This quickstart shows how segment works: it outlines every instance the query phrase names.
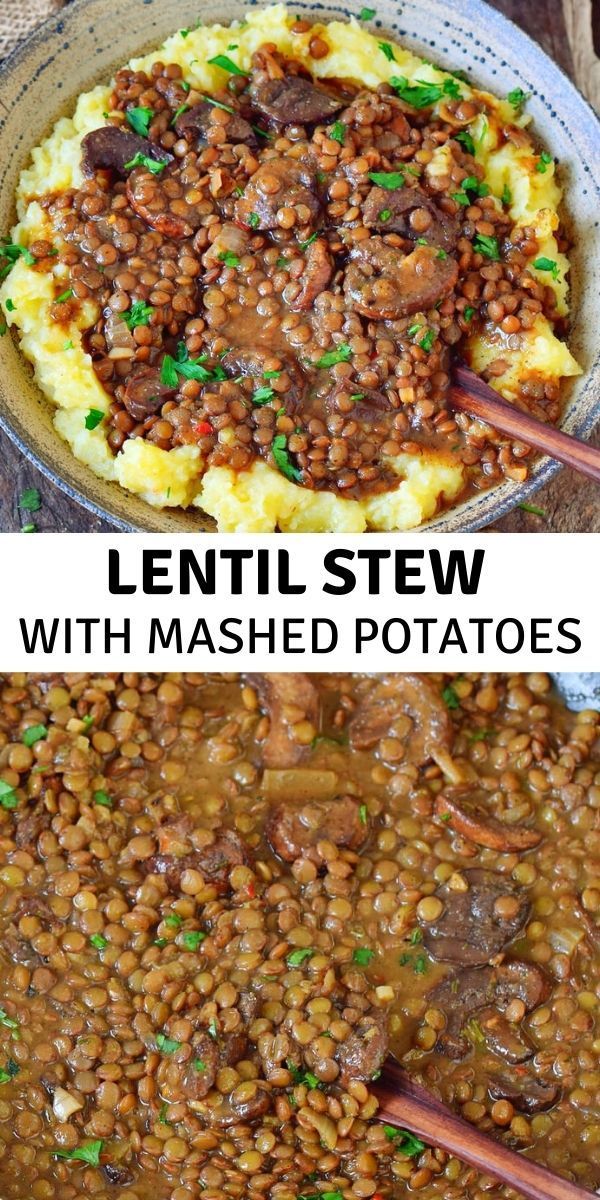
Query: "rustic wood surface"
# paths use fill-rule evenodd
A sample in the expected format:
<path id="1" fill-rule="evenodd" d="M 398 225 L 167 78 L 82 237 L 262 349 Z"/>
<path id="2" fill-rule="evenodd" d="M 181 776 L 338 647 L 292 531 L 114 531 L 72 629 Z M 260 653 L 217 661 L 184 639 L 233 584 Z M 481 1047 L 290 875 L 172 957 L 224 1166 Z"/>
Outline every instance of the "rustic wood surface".
<path id="1" fill-rule="evenodd" d="M 600 64 L 595 54 L 592 32 L 592 0 L 489 0 L 492 4 L 538 41 L 545 51 L 574 79 L 581 90 L 600 108 Z M 0 432 L 0 530 L 17 531 L 29 519 L 18 510 L 18 497 L 26 487 L 39 488 L 43 503 L 34 519 L 38 530 L 110 532 L 114 527 L 109 523 L 98 519 L 64 495 L 29 464 L 4 434 Z M 534 502 L 546 515 L 540 517 L 518 509 L 493 525 L 492 530 L 507 531 L 600 532 L 600 488 L 565 467 L 544 489 L 536 494 Z M 597 430 L 591 443 L 600 447 L 600 430 Z"/>

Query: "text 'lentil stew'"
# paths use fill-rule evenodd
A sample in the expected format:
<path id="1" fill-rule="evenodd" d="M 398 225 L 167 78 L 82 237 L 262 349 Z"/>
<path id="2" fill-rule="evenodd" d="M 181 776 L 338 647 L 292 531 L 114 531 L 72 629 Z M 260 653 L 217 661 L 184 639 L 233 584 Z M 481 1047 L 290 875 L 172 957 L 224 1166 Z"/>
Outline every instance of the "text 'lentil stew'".
<path id="1" fill-rule="evenodd" d="M 447 404 L 452 360 L 464 355 L 514 401 L 550 423 L 560 419 L 560 376 L 579 371 L 559 335 L 566 333 L 566 242 L 555 214 L 560 198 L 551 154 L 538 151 L 524 127 L 523 92 L 502 102 L 419 59 L 412 81 L 403 73 L 414 56 L 353 26 L 315 25 L 290 17 L 283 23 L 285 50 L 274 40 L 244 42 L 244 27 L 229 29 L 228 54 L 210 54 L 211 30 L 184 30 L 149 61 L 121 69 L 104 98 L 104 123 L 79 137 L 74 185 L 36 193 L 34 215 L 47 234 L 29 243 L 29 261 L 7 249 L 22 274 L 59 273 L 47 306 L 47 323 L 59 328 L 64 370 L 70 370 L 83 350 L 95 374 L 89 407 L 59 427 L 76 448 L 103 446 L 102 471 L 107 477 L 141 453 L 139 490 L 158 504 L 190 502 L 180 489 L 166 496 L 163 452 L 194 478 L 190 493 L 212 512 L 208 481 L 262 480 L 287 486 L 287 505 L 299 505 L 299 491 L 318 505 L 304 517 L 306 529 L 358 517 L 376 528 L 413 523 L 504 478 L 525 481 L 531 457 L 528 447 L 507 441 Z M 419 507 L 405 505 L 396 517 L 378 509 L 382 497 L 398 491 L 418 464 L 434 471 Z M 360 56 L 372 51 L 382 83 L 361 84 Z M 355 39 L 358 63 L 336 45 L 336 27 Z M 208 40 L 203 60 L 188 58 L 192 38 Z M 317 499 L 324 491 L 330 500 L 358 502 L 320 511 Z M 216 513 L 238 529 L 244 517 Z M 26 171 L 23 199 L 32 200 L 31 181 Z M 19 326 L 19 300 L 9 320 Z M 122 482 L 135 489 L 131 469 Z"/>
<path id="2" fill-rule="evenodd" d="M 557 699 L 547 676 L 130 675 L 2 675 L 0 702 L 0 1184 L 3 1200 L 181 1200 L 241 1198 L 365 1200 L 403 1195 L 407 1186 L 434 1200 L 504 1196 L 503 1189 L 444 1153 L 375 1120 L 377 1103 L 369 1088 L 390 1049 L 416 1078 L 473 1122 L 592 1190 L 600 1185 L 599 1065 L 600 927 L 598 712 L 569 713 Z"/>

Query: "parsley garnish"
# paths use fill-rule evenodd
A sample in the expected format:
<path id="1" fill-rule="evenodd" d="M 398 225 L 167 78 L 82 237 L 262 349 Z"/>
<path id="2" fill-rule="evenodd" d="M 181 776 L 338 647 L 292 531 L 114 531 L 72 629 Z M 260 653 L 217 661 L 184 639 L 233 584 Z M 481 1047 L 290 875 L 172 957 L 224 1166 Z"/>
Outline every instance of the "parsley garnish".
<path id="1" fill-rule="evenodd" d="M 341 343 L 336 349 L 325 353 L 314 365 L 318 368 L 329 368 L 341 362 L 348 362 L 352 356 L 352 351 L 350 346 L 346 343 Z"/>
<path id="2" fill-rule="evenodd" d="M 265 404 L 274 397 L 275 394 L 273 389 L 268 386 L 263 386 L 254 391 L 251 398 L 253 404 L 261 406 Z"/>
<path id="3" fill-rule="evenodd" d="M 162 1033 L 158 1033 L 156 1036 L 156 1043 L 158 1047 L 163 1053 L 168 1054 L 173 1053 L 181 1047 L 182 1043 L 169 1037 Z"/>
<path id="4" fill-rule="evenodd" d="M 253 229 L 257 228 L 260 223 L 260 219 L 259 215 L 255 212 L 251 212 L 248 217 L 247 224 Z"/>
<path id="5" fill-rule="evenodd" d="M 478 233 L 473 240 L 473 249 L 487 258 L 494 261 L 500 261 L 500 252 L 498 239 L 494 237 L 480 234 Z"/>
<path id="6" fill-rule="evenodd" d="M 5 305 L 6 311 L 11 313 L 16 311 L 16 306 L 14 302 L 11 298 L 6 298 Z"/>
<path id="7" fill-rule="evenodd" d="M 547 167 L 554 162 L 553 156 L 544 150 L 540 156 L 538 161 L 536 164 L 536 171 L 540 173 L 546 173 Z"/>
<path id="8" fill-rule="evenodd" d="M 282 372 L 281 370 L 268 370 L 263 373 L 263 379 L 277 379 L 281 376 Z"/>
<path id="9" fill-rule="evenodd" d="M 368 966 L 372 958 L 376 956 L 374 951 L 366 947 L 358 947 L 353 952 L 352 959 L 357 965 Z"/>
<path id="10" fill-rule="evenodd" d="M 68 288 L 58 296 L 55 299 L 54 303 L 64 303 L 69 300 L 74 296 L 73 288 Z M 7 306 L 8 308 L 8 301 Z"/>
<path id="11" fill-rule="evenodd" d="M 555 261 L 543 256 L 542 256 L 534 260 L 532 266 L 538 270 L 550 272 L 555 282 L 559 277 L 559 269 L 558 265 Z"/>
<path id="12" fill-rule="evenodd" d="M 18 503 L 19 508 L 25 509 L 30 512 L 34 512 L 39 510 L 41 506 L 41 497 L 39 491 L 34 488 L 24 489 Z"/>
<path id="13" fill-rule="evenodd" d="M 329 134 L 330 138 L 342 145 L 344 145 L 346 131 L 346 127 L 341 121 L 336 121 L 331 128 Z"/>
<path id="14" fill-rule="evenodd" d="M 20 1068 L 16 1062 L 11 1058 L 8 1058 L 6 1068 L 0 1066 L 0 1084 L 8 1083 L 19 1073 Z"/>
<path id="15" fill-rule="evenodd" d="M 461 94 L 457 82 L 449 78 L 445 79 L 442 85 L 425 81 L 417 81 L 412 85 L 405 76 L 392 76 L 389 81 L 399 98 L 415 109 L 422 109 L 430 107 L 440 100 L 445 94 L 455 98 L 460 98 Z"/>
<path id="16" fill-rule="evenodd" d="M 368 177 L 376 185 L 387 190 L 394 190 L 403 186 L 405 181 L 404 176 L 400 171 L 394 172 L 370 172 Z"/>
<path id="17" fill-rule="evenodd" d="M 322 1086 L 321 1081 L 312 1072 L 299 1069 L 292 1061 L 286 1059 L 286 1066 L 292 1077 L 295 1085 L 304 1084 L 313 1090 Z"/>
<path id="18" fill-rule="evenodd" d="M 166 353 L 162 361 L 160 379 L 162 384 L 169 388 L 176 388 L 178 384 L 178 377 L 181 376 L 186 379 L 191 379 L 205 383 L 225 380 L 227 376 L 223 368 L 219 365 L 213 368 L 206 368 L 203 364 L 207 357 L 206 353 L 195 358 L 190 358 L 184 344 L 179 342 L 176 359 Z"/>
<path id="19" fill-rule="evenodd" d="M 424 954 L 420 954 L 415 958 L 413 965 L 413 972 L 417 975 L 423 975 L 427 972 L 428 968 L 427 960 Z"/>
<path id="20" fill-rule="evenodd" d="M 379 48 L 385 56 L 388 61 L 396 61 L 393 48 L 389 43 L 383 42 L 378 43 Z"/>
<path id="21" fill-rule="evenodd" d="M 522 88 L 518 87 L 507 94 L 507 100 L 517 112 L 522 108 L 524 104 L 531 96 L 531 92 L 525 92 Z"/>
<path id="22" fill-rule="evenodd" d="M 423 337 L 418 344 L 425 352 L 429 353 L 431 350 L 436 339 L 436 335 L 435 331 L 430 329 L 426 331 Z"/>
<path id="23" fill-rule="evenodd" d="M 299 966 L 314 956 L 315 952 L 312 948 L 301 948 L 292 952 L 288 955 L 286 960 L 289 966 Z"/>
<path id="24" fill-rule="evenodd" d="M 413 1157 L 422 1152 L 425 1148 L 425 1144 L 411 1133 L 405 1130 L 399 1129 L 389 1125 L 384 1125 L 383 1128 L 387 1138 L 395 1143 L 395 1148 L 401 1153 L 407 1157 Z"/>
<path id="25" fill-rule="evenodd" d="M 472 136 L 466 131 L 462 131 L 455 135 L 455 140 L 462 144 L 466 151 L 473 156 L 475 155 L 475 145 Z"/>
<path id="26" fill-rule="evenodd" d="M 53 1157 L 69 1160 L 78 1160 L 93 1166 L 99 1166 L 100 1162 L 100 1157 L 103 1147 L 103 1140 L 98 1140 L 86 1144 L 73 1150 L 55 1149 L 52 1152 Z"/>
<path id="27" fill-rule="evenodd" d="M 41 724 L 37 724 L 26 729 L 22 735 L 22 742 L 28 747 L 33 746 L 37 741 L 45 739 L 48 733 L 47 727 Z"/>
<path id="28" fill-rule="evenodd" d="M 230 267 L 236 267 L 239 265 L 240 261 L 239 257 L 231 251 L 223 251 L 218 256 L 219 260 L 224 263 L 225 266 Z"/>
<path id="29" fill-rule="evenodd" d="M 171 127 L 174 127 L 179 117 L 189 110 L 189 105 L 184 103 L 178 107 L 173 116 L 170 123 Z"/>
<path id="30" fill-rule="evenodd" d="M 476 310 L 471 306 L 466 306 L 463 312 L 463 316 L 466 322 L 470 322 L 474 315 Z"/>
<path id="31" fill-rule="evenodd" d="M 460 192 L 451 193 L 451 198 L 455 200 L 459 204 L 463 206 L 468 206 L 472 203 L 469 197 L 464 191 L 458 191 Z"/>
<path id="32" fill-rule="evenodd" d="M 137 152 L 135 156 L 128 162 L 124 164 L 124 170 L 130 170 L 139 167 L 143 167 L 151 173 L 158 176 L 166 167 L 166 162 L 161 162 L 141 152 Z"/>
<path id="33" fill-rule="evenodd" d="M 226 55 L 218 55 L 206 61 L 210 65 L 214 65 L 234 75 L 248 77 L 248 72 L 241 69 Z"/>
<path id="34" fill-rule="evenodd" d="M 512 193 L 510 188 L 505 183 L 501 196 L 501 201 L 503 205 L 508 206 L 512 203 Z"/>
<path id="35" fill-rule="evenodd" d="M 547 512 L 541 508 L 537 506 L 522 502 L 517 506 L 522 510 L 545 519 L 547 516 Z"/>
<path id="36" fill-rule="evenodd" d="M 93 792 L 93 800 L 95 804 L 106 807 L 112 808 L 112 799 L 105 790 L 100 789 Z"/>
<path id="37" fill-rule="evenodd" d="M 378 215 L 380 220 L 385 223 L 391 218 L 392 212 L 389 208 L 385 208 L 380 211 Z"/>
<path id="38" fill-rule="evenodd" d="M 147 326 L 154 311 L 152 306 L 143 301 L 135 301 L 129 310 L 120 315 L 130 330 L 138 326 Z"/>
<path id="39" fill-rule="evenodd" d="M 19 1023 L 17 1019 L 9 1017 L 4 1009 L 0 1008 L 0 1024 L 14 1031 L 19 1029 Z"/>
<path id="40" fill-rule="evenodd" d="M 275 463 L 280 472 L 288 479 L 298 482 L 301 478 L 301 472 L 292 464 L 287 446 L 286 434 L 277 434 L 273 440 L 272 445 L 272 452 Z"/>
<path id="41" fill-rule="evenodd" d="M 206 1065 L 204 1061 L 198 1058 L 193 1060 L 193 1064 L 196 1071 L 203 1073 L 206 1069 Z"/>
<path id="42" fill-rule="evenodd" d="M 102 410 L 91 408 L 88 412 L 85 418 L 85 428 L 88 430 L 93 430 L 99 425 L 106 415 Z"/>
<path id="43" fill-rule="evenodd" d="M 126 110 L 126 117 L 127 121 L 136 134 L 147 138 L 149 134 L 149 129 L 150 123 L 154 115 L 154 109 L 147 107 L 134 107 Z"/>
<path id="44" fill-rule="evenodd" d="M 372 19 L 376 14 L 376 9 L 369 8 L 364 6 L 358 16 L 358 21 L 367 21 Z"/>
<path id="45" fill-rule="evenodd" d="M 359 816 L 361 823 L 366 824 L 368 820 L 368 810 L 366 805 L 362 804 L 359 809 Z"/>
<path id="46" fill-rule="evenodd" d="M 183 923 L 183 918 L 177 913 L 173 912 L 168 915 L 164 918 L 164 924 L 171 928 L 179 928 Z"/>
<path id="47" fill-rule="evenodd" d="M 103 935 L 99 934 L 94 934 L 90 936 L 90 942 L 95 948 L 99 950 L 104 949 L 108 945 L 108 941 Z"/>
<path id="48" fill-rule="evenodd" d="M 206 939 L 207 935 L 205 932 L 197 930 L 195 931 L 185 931 L 182 936 L 182 941 L 185 948 L 191 951 L 196 951 L 201 943 Z"/>
<path id="49" fill-rule="evenodd" d="M 453 686 L 449 683 L 442 692 L 442 698 L 446 706 L 450 710 L 457 710 L 460 706 L 460 700 Z"/>

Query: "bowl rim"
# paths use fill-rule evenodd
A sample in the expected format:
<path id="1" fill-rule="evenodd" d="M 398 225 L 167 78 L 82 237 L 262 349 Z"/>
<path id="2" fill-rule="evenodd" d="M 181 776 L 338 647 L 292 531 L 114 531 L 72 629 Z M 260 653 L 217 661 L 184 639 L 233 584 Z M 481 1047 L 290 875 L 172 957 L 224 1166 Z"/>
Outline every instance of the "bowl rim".
<path id="1" fill-rule="evenodd" d="M 536 462 L 530 476 L 522 484 L 506 480 L 434 516 L 419 526 L 407 531 L 391 530 L 417 534 L 442 532 L 457 533 L 479 531 L 518 507 L 547 483 L 563 468 L 562 464 L 543 455 Z M 512 19 L 483 0 L 448 0 L 448 13 L 459 16 L 467 4 L 471 16 L 479 10 L 491 34 L 510 36 L 526 48 L 531 71 L 535 69 L 536 61 L 549 64 L 553 72 L 558 75 L 565 93 L 584 110 L 585 117 L 600 129 L 600 119 L 593 106 L 562 67 L 527 33 Z M 28 460 L 64 494 L 97 517 L 113 525 L 116 532 L 152 532 L 152 522 L 145 524 L 127 521 L 115 511 L 108 496 L 99 503 L 58 472 L 44 456 L 26 442 L 0 404 L 0 427 Z M 68 34 L 68 27 L 77 13 L 93 6 L 98 0 L 71 0 L 68 6 L 47 17 L 1 62 L 4 87 L 13 72 L 49 34 Z M 573 429 L 566 431 L 586 440 L 600 421 L 600 380 L 594 378 L 600 370 L 600 344 L 596 354 L 586 371 L 589 386 L 595 385 L 587 408 L 575 421 Z M 600 172 L 594 170 L 590 165 L 590 181 L 600 199 Z M 317 11 L 320 5 L 301 0 L 299 7 Z M 373 21 L 377 29 L 385 28 L 385 17 Z M 256 0 L 248 0 L 248 8 L 260 7 Z M 347 17 L 342 1 L 334 4 Z M 120 493 L 127 494 L 127 490 L 114 483 Z M 194 509 L 181 510 L 191 517 Z M 512 67 L 516 75 L 520 74 L 518 67 Z M 150 515 L 154 508 L 146 503 Z"/>

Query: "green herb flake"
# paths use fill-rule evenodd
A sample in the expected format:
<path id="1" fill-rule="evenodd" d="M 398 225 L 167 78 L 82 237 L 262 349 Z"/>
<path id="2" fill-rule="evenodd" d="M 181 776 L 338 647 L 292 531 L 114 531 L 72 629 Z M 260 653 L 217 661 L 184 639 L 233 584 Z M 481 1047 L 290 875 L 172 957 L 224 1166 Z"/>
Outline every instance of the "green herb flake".
<path id="1" fill-rule="evenodd" d="M 413 965 L 413 971 L 416 976 L 421 976 L 427 973 L 428 967 L 427 959 L 424 954 L 420 954 L 415 959 Z"/>
<path id="2" fill-rule="evenodd" d="M 10 1057 L 7 1061 L 6 1067 L 0 1067 L 0 1084 L 9 1083 L 20 1071 L 20 1066 Z"/>
<path id="3" fill-rule="evenodd" d="M 146 138 L 149 136 L 149 127 L 154 115 L 154 109 L 147 107 L 133 107 L 126 110 L 126 120 L 135 133 Z"/>
<path id="4" fill-rule="evenodd" d="M 155 939 L 153 944 L 160 948 L 165 947 L 168 943 L 168 939 L 164 938 Z"/>
<path id="5" fill-rule="evenodd" d="M 555 281 L 559 279 L 560 272 L 557 262 L 544 256 L 542 256 L 534 260 L 532 265 L 536 269 L 542 271 L 549 272 Z"/>
<path id="6" fill-rule="evenodd" d="M 362 966 L 368 966 L 375 955 L 375 952 L 367 947 L 358 947 L 353 951 L 352 960 L 355 964 Z"/>
<path id="7" fill-rule="evenodd" d="M 95 804 L 109 808 L 112 808 L 113 804 L 112 799 L 105 790 L 100 789 L 93 792 L 93 800 Z"/>
<path id="8" fill-rule="evenodd" d="M 209 1021 L 207 1029 L 209 1034 L 213 1039 L 217 1039 L 218 1033 L 216 1020 L 213 1016 Z"/>
<path id="9" fill-rule="evenodd" d="M 16 306 L 11 298 L 6 298 L 5 305 L 6 311 L 11 313 L 16 311 Z"/>
<path id="10" fill-rule="evenodd" d="M 512 194 L 511 190 L 508 185 L 505 184 L 502 191 L 501 196 L 501 203 L 505 206 L 510 206 L 512 203 Z"/>
<path id="11" fill-rule="evenodd" d="M 183 918 L 177 913 L 173 912 L 168 915 L 164 918 L 164 923 L 167 927 L 172 928 L 179 928 L 183 923 Z"/>
<path id="12" fill-rule="evenodd" d="M 477 1019 L 471 1018 L 465 1025 L 463 1029 L 464 1034 L 473 1045 L 484 1045 L 486 1041 L 485 1035 Z"/>
<path id="13" fill-rule="evenodd" d="M 248 72 L 243 70 L 232 61 L 228 56 L 219 54 L 212 58 L 207 60 L 208 64 L 216 66 L 234 75 L 246 77 L 248 76 Z"/>
<path id="14" fill-rule="evenodd" d="M 100 1165 L 100 1157 L 103 1147 L 103 1140 L 97 1140 L 71 1150 L 55 1148 L 52 1152 L 53 1157 L 76 1161 L 81 1161 L 96 1167 Z"/>
<path id="15" fill-rule="evenodd" d="M 273 440 L 271 447 L 274 461 L 279 471 L 288 479 L 298 482 L 301 478 L 301 471 L 291 463 L 289 452 L 287 448 L 287 439 L 285 434 L 277 434 Z"/>
<path id="16" fill-rule="evenodd" d="M 166 162 L 161 162 L 141 152 L 137 152 L 135 156 L 128 162 L 124 164 L 124 170 L 131 170 L 137 167 L 142 167 L 154 175 L 159 175 L 166 167 Z"/>
<path id="17" fill-rule="evenodd" d="M 181 1047 L 182 1043 L 169 1037 L 161 1032 L 156 1035 L 156 1043 L 158 1048 L 165 1054 L 172 1054 Z"/>
<path id="18" fill-rule="evenodd" d="M 329 138 L 344 146 L 346 131 L 346 127 L 341 121 L 336 121 L 331 128 L 329 132 Z"/>
<path id="19" fill-rule="evenodd" d="M 522 502 L 517 506 L 522 510 L 545 519 L 546 519 L 548 515 L 546 511 L 538 506 Z"/>
<path id="20" fill-rule="evenodd" d="M 69 339 L 69 340 L 65 341 L 65 342 L 62 349 L 65 351 L 72 350 L 74 347 L 73 341 Z"/>
<path id="21" fill-rule="evenodd" d="M 147 326 L 154 310 L 152 306 L 143 301 L 137 301 L 132 304 L 130 309 L 121 314 L 123 320 L 131 331 L 136 327 L 141 326 Z"/>
<path id="22" fill-rule="evenodd" d="M 189 110 L 189 105 L 184 103 L 176 109 L 170 122 L 170 126 L 174 127 L 179 117 Z"/>
<path id="23" fill-rule="evenodd" d="M 39 490 L 33 488 L 29 488 L 24 490 L 20 497 L 18 504 L 19 508 L 24 509 L 30 512 L 35 512 L 39 510 L 41 506 L 41 498 Z"/>
<path id="24" fill-rule="evenodd" d="M 281 370 L 268 370 L 263 373 L 263 379 L 277 379 L 281 376 L 282 372 Z"/>
<path id="25" fill-rule="evenodd" d="M 399 171 L 393 172 L 370 172 L 368 177 L 375 185 L 388 190 L 395 190 L 400 188 L 404 185 L 405 179 L 403 174 Z"/>
<path id="26" fill-rule="evenodd" d="M 460 700 L 452 684 L 448 684 L 442 691 L 442 698 L 446 706 L 450 710 L 457 710 L 460 706 Z"/>
<path id="27" fill-rule="evenodd" d="M 0 281 L 7 277 L 17 260 L 21 257 L 27 265 L 35 265 L 36 259 L 28 248 L 8 241 L 4 241 L 0 243 L 0 260 L 4 260 L 5 265 L 0 268 Z"/>
<path id="28" fill-rule="evenodd" d="M 223 251 L 218 256 L 219 260 L 224 263 L 225 266 L 232 268 L 239 266 L 240 258 L 234 253 L 230 251 Z"/>
<path id="29" fill-rule="evenodd" d="M 0 317 L 0 337 L 4 336 L 7 332 L 8 327 L 6 321 Z"/>
<path id="30" fill-rule="evenodd" d="M 540 173 L 546 173 L 548 166 L 554 162 L 553 156 L 544 150 L 540 156 L 536 164 L 536 171 Z"/>
<path id="31" fill-rule="evenodd" d="M 22 735 L 22 741 L 27 747 L 31 747 L 38 741 L 45 739 L 48 733 L 47 727 L 41 724 L 37 724 L 26 729 Z"/>
<path id="32" fill-rule="evenodd" d="M 189 82 L 185 81 L 180 81 L 180 85 L 183 91 L 187 94 L 191 90 L 191 86 Z"/>
<path id="33" fill-rule="evenodd" d="M 197 1058 L 193 1060 L 194 1069 L 199 1073 L 202 1073 L 206 1071 L 206 1064 L 201 1058 Z"/>
<path id="34" fill-rule="evenodd" d="M 302 251 L 306 250 L 320 235 L 320 231 L 316 231 L 306 239 L 302 241 L 298 242 L 298 248 Z"/>
<path id="35" fill-rule="evenodd" d="M 271 387 L 267 386 L 263 386 L 253 391 L 251 399 L 253 404 L 261 406 L 269 402 L 274 397 L 275 393 Z"/>
<path id="36" fill-rule="evenodd" d="M 500 261 L 500 251 L 498 239 L 487 235 L 477 234 L 473 240 L 473 248 L 476 252 L 493 261 Z"/>
<path id="37" fill-rule="evenodd" d="M 341 343 L 335 350 L 326 352 L 314 365 L 320 369 L 328 368 L 342 362 L 347 362 L 352 358 L 352 352 L 351 347 L 346 343 Z"/>
<path id="38" fill-rule="evenodd" d="M 451 198 L 460 205 L 464 207 L 471 205 L 471 200 L 469 196 L 463 191 L 451 193 Z"/>
<path id="39" fill-rule="evenodd" d="M 436 331 L 429 329 L 419 341 L 418 345 L 428 354 L 432 349 L 437 336 Z"/>
<path id="40" fill-rule="evenodd" d="M 247 223 L 250 228 L 256 229 L 260 223 L 260 219 L 259 215 L 255 212 L 251 212 L 247 219 Z"/>
<path id="41" fill-rule="evenodd" d="M 516 112 L 520 111 L 525 103 L 531 96 L 532 92 L 525 92 L 521 87 L 517 87 L 508 93 L 506 99 L 512 106 Z"/>
<path id="42" fill-rule="evenodd" d="M 420 237 L 416 239 L 416 244 L 419 245 L 425 246 L 429 245 L 427 238 L 423 237 Z"/>
<path id="43" fill-rule="evenodd" d="M 493 729 L 479 729 L 467 735 L 469 743 L 475 743 L 486 740 L 495 735 L 496 731 Z"/>
<path id="44" fill-rule="evenodd" d="M 461 93 L 456 81 L 450 78 L 445 79 L 441 85 L 427 81 L 417 81 L 412 85 L 405 76 L 392 76 L 389 81 L 399 98 L 415 109 L 424 109 L 432 106 L 446 95 L 456 99 L 461 99 Z"/>
<path id="45" fill-rule="evenodd" d="M 167 1102 L 163 1102 L 160 1108 L 158 1116 L 158 1120 L 161 1124 L 170 1125 L 170 1123 L 167 1118 L 167 1114 L 169 1106 Z"/>
<path id="46" fill-rule="evenodd" d="M 17 1019 L 9 1017 L 4 1009 L 0 1007 L 0 1024 L 9 1029 L 15 1031 L 19 1029 L 19 1022 Z"/>
<path id="47" fill-rule="evenodd" d="M 182 934 L 182 942 L 186 949 L 190 951 L 196 951 L 202 942 L 206 939 L 207 935 L 204 931 L 196 930 L 192 930 L 186 931 Z"/>
<path id="48" fill-rule="evenodd" d="M 286 1066 L 291 1075 L 295 1085 L 299 1085 L 304 1084 L 313 1090 L 322 1087 L 321 1081 L 311 1072 L 299 1068 L 290 1060 L 286 1060 Z"/>
<path id="49" fill-rule="evenodd" d="M 86 415 L 84 424 L 87 430 L 93 430 L 101 423 L 105 416 L 105 414 L 102 410 L 91 408 Z"/>
<path id="50" fill-rule="evenodd" d="M 379 48 L 384 55 L 388 61 L 396 61 L 393 48 L 389 43 L 385 42 L 379 42 L 378 45 Z"/>
<path id="51" fill-rule="evenodd" d="M 419 927 L 415 927 L 411 932 L 409 936 L 409 942 L 413 945 L 419 944 L 422 940 L 422 932 Z"/>
<path id="52" fill-rule="evenodd" d="M 299 948 L 288 955 L 286 959 L 289 966 L 294 967 L 302 965 L 306 961 L 311 959 L 315 955 L 315 950 L 308 948 Z"/>
<path id="53" fill-rule="evenodd" d="M 473 156 L 475 155 L 475 144 L 471 134 L 466 131 L 462 131 L 456 134 L 454 139 L 462 145 L 466 152 Z"/>
<path id="54" fill-rule="evenodd" d="M 21 527 L 21 533 L 32 533 L 37 531 L 37 527 L 33 523 L 29 523 Z"/>
<path id="55" fill-rule="evenodd" d="M 472 319 L 476 311 L 474 307 L 470 306 L 466 306 L 463 312 L 463 316 L 465 320 L 469 323 Z"/>
<path id="56" fill-rule="evenodd" d="M 378 217 L 379 215 L 379 220 L 385 223 L 391 218 L 392 212 L 389 208 L 385 208 L 379 212 Z"/>
<path id="57" fill-rule="evenodd" d="M 64 291 L 56 297 L 54 303 L 59 304 L 65 303 L 69 300 L 74 297 L 74 290 L 70 287 Z"/>
<path id="58" fill-rule="evenodd" d="M 384 1124 L 383 1129 L 386 1136 L 389 1140 L 394 1142 L 395 1148 L 399 1152 L 406 1157 L 414 1157 L 425 1150 L 425 1143 L 408 1131 Z"/>
<path id="59" fill-rule="evenodd" d="M 367 7 L 363 7 L 360 12 L 358 16 L 358 21 L 367 21 L 371 20 L 375 17 L 376 13 L 376 9 L 369 8 Z"/>
<path id="60" fill-rule="evenodd" d="M 366 825 L 368 822 L 368 810 L 366 804 L 361 804 L 359 810 L 359 816 L 361 823 Z"/>
<path id="61" fill-rule="evenodd" d="M 108 941 L 103 935 L 99 934 L 92 934 L 89 939 L 92 946 L 99 950 L 104 949 L 108 945 Z"/>

